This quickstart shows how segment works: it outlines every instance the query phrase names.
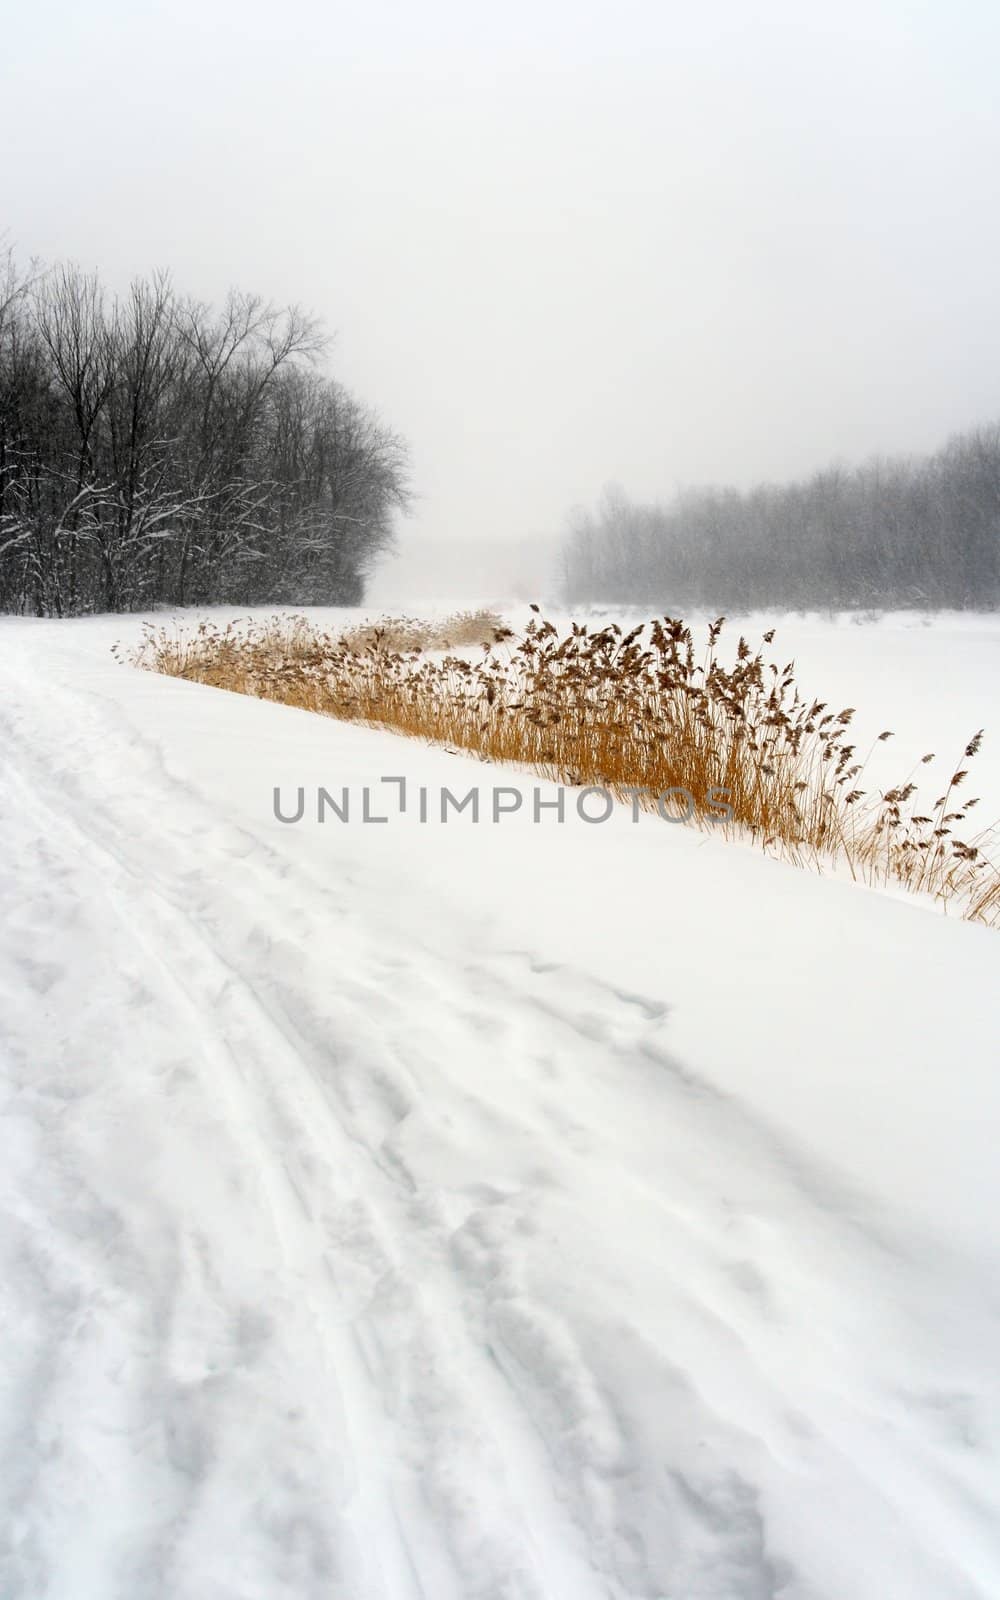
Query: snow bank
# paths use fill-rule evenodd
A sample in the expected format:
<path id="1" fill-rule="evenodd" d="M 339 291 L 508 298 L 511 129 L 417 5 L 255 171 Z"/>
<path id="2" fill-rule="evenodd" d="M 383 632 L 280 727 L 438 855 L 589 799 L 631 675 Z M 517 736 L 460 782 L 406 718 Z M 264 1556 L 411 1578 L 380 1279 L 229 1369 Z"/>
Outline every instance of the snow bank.
<path id="1" fill-rule="evenodd" d="M 73 1600 L 121 1597 L 600 1600 L 970 1600 L 1000 1593 L 1000 1420 L 996 1019 L 998 935 L 839 881 L 824 881 L 695 831 L 619 811 L 605 826 L 529 816 L 535 781 L 364 729 L 116 667 L 107 648 L 139 627 L 120 617 L 69 624 L 0 623 L 4 921 L 0 933 L 4 1323 L 0 1415 L 5 1469 L 0 1594 Z M 994 624 L 965 629 L 950 690 L 924 698 L 921 649 L 867 630 L 801 623 L 802 663 L 838 669 L 846 704 L 868 671 L 889 698 L 891 660 L 902 662 L 916 715 L 980 724 L 973 684 L 997 666 Z M 382 824 L 276 820 L 272 791 L 371 790 L 375 813 L 392 810 L 384 776 L 406 776 L 409 793 L 518 787 L 525 805 L 499 823 L 421 822 L 413 806 Z"/>

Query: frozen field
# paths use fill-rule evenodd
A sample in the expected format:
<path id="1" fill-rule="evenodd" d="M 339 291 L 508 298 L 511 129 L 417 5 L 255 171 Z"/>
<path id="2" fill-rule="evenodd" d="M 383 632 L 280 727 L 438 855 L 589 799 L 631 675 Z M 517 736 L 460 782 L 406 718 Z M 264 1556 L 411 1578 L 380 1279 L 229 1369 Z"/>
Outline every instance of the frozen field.
<path id="1" fill-rule="evenodd" d="M 1000 936 L 902 899 L 800 872 L 708 834 L 620 811 L 604 826 L 530 816 L 535 780 L 375 732 L 116 666 L 109 646 L 138 637 L 139 618 L 0 622 L 0 775 L 5 845 L 0 862 L 0 1213 L 1 1596 L 7 1600 L 988 1600 L 1000 1593 L 1000 1304 L 997 1025 Z M 1000 618 L 905 619 L 779 621 L 775 659 L 796 658 L 804 690 L 859 709 L 859 733 L 891 728 L 888 782 L 932 748 L 951 760 L 981 725 L 988 735 L 971 784 L 990 819 L 1000 813 Z M 440 790 L 516 788 L 523 808 L 499 821 L 435 820 Z M 350 793 L 350 820 L 315 821 L 318 786 Z M 295 825 L 274 817 L 275 785 L 289 810 L 302 786 L 306 813 Z"/>

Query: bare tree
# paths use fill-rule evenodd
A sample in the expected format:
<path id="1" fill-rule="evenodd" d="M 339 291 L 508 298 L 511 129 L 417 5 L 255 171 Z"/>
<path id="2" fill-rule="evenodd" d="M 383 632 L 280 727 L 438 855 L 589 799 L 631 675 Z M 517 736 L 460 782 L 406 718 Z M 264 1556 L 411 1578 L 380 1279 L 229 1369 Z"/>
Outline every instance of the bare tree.
<path id="1" fill-rule="evenodd" d="M 328 343 L 318 323 L 295 306 L 282 308 L 233 290 L 220 312 L 176 294 L 166 273 L 136 281 L 122 298 L 108 297 L 97 278 L 72 267 L 20 275 L 10 253 L 0 262 L 0 606 L 60 614 L 173 602 L 284 598 L 295 601 L 357 598 L 373 558 L 392 539 L 394 518 L 408 505 L 406 446 L 376 416 L 318 369 Z"/>
<path id="2" fill-rule="evenodd" d="M 667 505 L 634 506 L 619 491 L 604 496 L 595 513 L 573 513 L 562 545 L 566 597 L 576 601 L 603 599 L 668 607 L 703 606 L 721 609 L 766 605 L 842 607 L 1000 607 L 1000 424 L 957 437 L 935 454 L 924 459 L 874 460 L 854 470 L 837 465 L 796 484 L 760 486 L 747 493 L 712 488 L 686 492 Z"/>

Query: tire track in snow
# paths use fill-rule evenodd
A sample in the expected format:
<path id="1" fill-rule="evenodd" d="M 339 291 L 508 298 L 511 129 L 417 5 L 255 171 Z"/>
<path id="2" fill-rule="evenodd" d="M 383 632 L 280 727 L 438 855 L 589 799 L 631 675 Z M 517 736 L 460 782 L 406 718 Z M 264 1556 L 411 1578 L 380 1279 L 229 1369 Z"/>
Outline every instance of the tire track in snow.
<path id="1" fill-rule="evenodd" d="M 177 1009 L 189 1015 L 188 1037 L 197 1037 L 217 1095 L 222 1085 L 241 1128 L 251 1124 L 264 1107 L 269 1126 L 257 1141 L 257 1165 L 267 1189 L 286 1259 L 296 1263 L 302 1284 L 333 1283 L 334 1305 L 321 1298 L 314 1311 L 322 1337 L 333 1349 L 331 1365 L 354 1402 L 371 1389 L 372 1364 L 362 1373 L 351 1331 L 336 1300 L 337 1271 L 325 1252 L 321 1260 L 328 1273 L 317 1271 L 315 1240 L 303 1240 L 303 1222 L 312 1222 L 306 1194 L 316 1187 L 317 1173 L 295 1174 L 296 1163 L 324 1146 L 326 1172 L 344 1161 L 354 1164 L 358 1190 L 372 1190 L 373 1172 L 358 1170 L 358 1147 L 373 1159 L 383 1179 L 381 1203 L 386 1216 L 367 1219 L 383 1258 L 379 1284 L 394 1276 L 396 1289 L 413 1307 L 416 1296 L 390 1257 L 387 1241 L 413 1232 L 413 1223 L 391 1195 L 400 1177 L 378 1159 L 379 1144 L 402 1110 L 390 1080 L 383 1078 L 381 1100 L 376 1095 L 376 1118 L 384 1123 L 374 1136 L 351 1129 L 350 1111 L 340 1098 L 337 1115 L 330 1117 L 330 1094 L 316 1095 L 317 1065 L 328 1065 L 331 1049 L 326 1041 L 321 1064 L 288 1015 L 277 1015 L 205 936 L 197 921 L 159 888 L 151 892 L 140 863 L 134 864 L 110 830 L 101 828 L 89 806 L 78 801 L 76 811 L 49 811 L 52 827 L 74 837 L 78 860 L 92 853 L 98 863 L 95 876 L 121 890 L 142 884 L 142 913 L 122 916 L 123 929 L 145 953 L 148 971 L 160 973 Z M 404 1519 L 394 1504 L 371 1515 L 375 1525 L 419 1528 L 419 1553 L 410 1550 L 404 1535 L 400 1554 L 390 1559 L 389 1593 L 405 1593 L 405 1572 L 416 1571 L 421 1589 L 441 1600 L 469 1595 L 534 1597 L 561 1592 L 560 1579 L 542 1589 L 528 1568 L 547 1565 L 543 1552 L 551 1533 L 533 1534 L 527 1504 L 520 1509 L 524 1524 L 499 1529 L 491 1552 L 479 1530 L 457 1573 L 449 1571 L 449 1557 L 436 1548 L 442 1542 L 425 1510 L 420 1514 L 421 1495 L 404 1482 L 398 1493 L 408 1506 Z M 386 1431 L 370 1402 L 352 1429 L 360 1478 L 373 1485 L 386 1475 L 386 1459 L 376 1459 L 365 1440 Z M 508 1440 L 516 1436 L 517 1458 L 507 1476 L 529 1480 L 535 1505 L 552 1500 L 547 1477 L 527 1460 L 528 1430 L 514 1430 L 504 1421 L 497 1430 Z M 437 1489 L 436 1508 L 444 1528 L 459 1515 L 457 1473 L 450 1469 Z M 557 1563 L 561 1570 L 578 1565 L 573 1593 L 588 1594 L 594 1578 L 572 1555 L 572 1537 L 560 1541 Z M 431 1370 L 445 1366 L 444 1351 L 418 1346 L 416 1360 Z M 492 1375 L 478 1372 L 465 1388 L 479 1397 L 499 1387 Z M 281 1168 L 288 1187 L 281 1195 L 274 1188 L 273 1148 L 284 1151 Z M 522 1543 L 528 1552 L 519 1577 L 512 1569 L 512 1553 Z M 281 1057 L 286 1070 L 280 1075 L 284 1105 L 275 1094 L 274 1059 Z M 399 1439 L 385 1442 L 385 1457 L 403 1457 Z M 215 993 L 213 1010 L 207 1014 L 197 996 Z M 449 1304 L 447 1284 L 435 1303 L 435 1315 Z M 37 788 L 26 786 L 24 800 L 39 807 Z M 500 1419 L 510 1403 L 501 1395 L 495 1410 Z M 441 1443 L 446 1452 L 462 1441 L 445 1438 Z M 430 1325 L 430 1316 L 416 1313 L 416 1325 Z M 294 1008 L 297 996 L 285 993 L 285 1003 Z M 496 1494 L 498 1459 L 491 1472 Z M 462 1400 L 453 1401 L 456 1416 L 461 1414 Z M 312 1057 L 309 1075 L 300 1069 Z M 486 1507 L 475 1507 L 477 1521 Z M 485 1437 L 476 1441 L 484 1454 Z"/>

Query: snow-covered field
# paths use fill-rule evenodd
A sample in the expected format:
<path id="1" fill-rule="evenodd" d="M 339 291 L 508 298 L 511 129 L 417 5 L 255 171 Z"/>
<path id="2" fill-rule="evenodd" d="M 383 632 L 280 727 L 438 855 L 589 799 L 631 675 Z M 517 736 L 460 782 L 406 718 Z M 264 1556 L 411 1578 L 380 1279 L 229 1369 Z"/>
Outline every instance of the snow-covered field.
<path id="1" fill-rule="evenodd" d="M 1000 1092 L 996 1027 L 1000 937 L 901 899 L 807 874 L 698 831 L 619 811 L 606 825 L 530 816 L 535 780 L 379 733 L 116 666 L 108 646 L 138 636 L 138 618 L 0 623 L 2 1222 L 0 1595 L 6 1600 L 876 1600 L 993 1600 L 1000 1591 Z M 795 654 L 806 689 L 860 708 L 867 730 L 896 729 L 896 760 L 961 745 L 984 722 L 999 744 L 1000 622 L 986 618 L 896 619 L 868 626 L 789 617 L 779 627 L 778 660 Z M 499 821 L 435 820 L 442 787 L 459 794 L 516 788 L 525 804 Z M 1000 813 L 1000 763 L 988 736 L 973 788 Z M 350 821 L 315 821 L 317 786 L 350 793 Z M 272 790 L 306 790 L 302 822 L 276 820 Z"/>

